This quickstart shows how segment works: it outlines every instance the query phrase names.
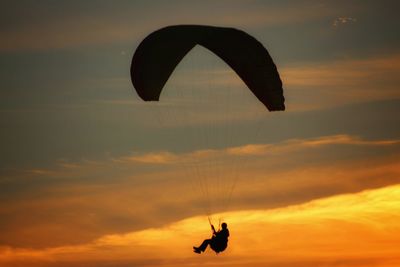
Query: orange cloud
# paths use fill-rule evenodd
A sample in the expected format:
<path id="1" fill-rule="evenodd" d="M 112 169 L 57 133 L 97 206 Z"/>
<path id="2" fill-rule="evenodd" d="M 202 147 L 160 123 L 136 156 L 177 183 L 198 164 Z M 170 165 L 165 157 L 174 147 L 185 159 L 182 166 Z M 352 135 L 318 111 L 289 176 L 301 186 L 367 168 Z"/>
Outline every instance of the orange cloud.
<path id="1" fill-rule="evenodd" d="M 163 164 L 176 162 L 177 158 L 177 156 L 172 153 L 168 152 L 161 152 L 157 153 L 152 153 L 146 154 L 139 156 L 124 157 L 120 160 L 115 160 L 118 161 L 132 161 L 142 163 Z"/>
<path id="2" fill-rule="evenodd" d="M 84 243 L 110 233 L 122 233 L 150 227 L 158 227 L 186 217 L 213 212 L 254 208 L 270 208 L 305 202 L 316 198 L 349 192 L 355 192 L 369 188 L 375 188 L 399 183 L 398 140 L 366 140 L 346 135 L 337 135 L 310 139 L 289 140 L 278 144 L 259 144 L 216 150 L 201 150 L 183 154 L 167 152 L 146 154 L 136 154 L 103 161 L 93 161 L 87 160 L 71 163 L 60 160 L 58 169 L 23 172 L 21 177 L 10 177 L 5 185 L 14 181 L 35 190 L 27 190 L 3 201 L 0 210 L 3 221 L 3 227 L 0 234 L 2 244 L 15 247 L 44 247 Z"/>
<path id="3" fill-rule="evenodd" d="M 177 154 L 164 151 L 156 153 L 150 153 L 126 157 L 122 157 L 121 159 L 116 159 L 116 161 L 132 161 L 142 163 L 162 164 L 169 163 L 175 163 L 200 160 L 208 159 L 217 157 L 240 156 L 245 156 L 264 155 L 270 153 L 288 153 L 295 150 L 332 145 L 365 146 L 387 146 L 400 144 L 400 140 L 364 140 L 360 137 L 347 135 L 335 135 L 331 136 L 326 136 L 308 139 L 293 139 L 277 144 L 251 144 L 240 146 L 227 148 L 219 150 L 200 150 L 189 153 Z"/>
<path id="4" fill-rule="evenodd" d="M 341 195 L 312 201 L 304 204 L 269 210 L 249 210 L 224 213 L 219 215 L 227 220 L 231 233 L 228 250 L 217 257 L 210 251 L 200 256 L 192 253 L 191 247 L 210 234 L 205 217 L 193 217 L 159 228 L 148 229 L 119 235 L 107 235 L 83 245 L 56 247 L 38 250 L 4 248 L 0 250 L 0 263 L 9 266 L 18 266 L 14 263 L 27 264 L 34 266 L 57 266 L 62 263 L 66 263 L 70 266 L 79 266 L 83 263 L 87 266 L 102 266 L 101 263 L 124 262 L 144 266 L 186 266 L 191 263 L 206 266 L 230 266 L 234 262 L 239 266 L 306 266 L 313 263 L 319 266 L 336 266 L 338 262 L 347 267 L 369 266 L 392 267 L 400 264 L 400 216 L 398 212 L 400 208 L 400 185 L 357 193 Z"/>

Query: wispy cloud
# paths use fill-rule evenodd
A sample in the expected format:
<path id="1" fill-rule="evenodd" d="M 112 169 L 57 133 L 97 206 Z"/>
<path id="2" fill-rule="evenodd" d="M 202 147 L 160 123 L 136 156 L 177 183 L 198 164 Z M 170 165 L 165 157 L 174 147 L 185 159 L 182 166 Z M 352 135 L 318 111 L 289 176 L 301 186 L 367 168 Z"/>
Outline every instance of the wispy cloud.
<path id="1" fill-rule="evenodd" d="M 338 27 L 345 24 L 349 24 L 357 22 L 357 19 L 352 17 L 339 17 L 335 19 L 332 24 L 333 27 Z"/>
<path id="2" fill-rule="evenodd" d="M 309 64 L 298 64 L 294 66 L 282 68 L 281 73 L 285 87 L 285 94 L 290 96 L 288 106 L 296 109 L 296 106 L 310 109 L 336 106 L 345 104 L 395 98 L 400 98 L 400 94 L 397 86 L 400 82 L 398 74 L 400 70 L 400 55 L 397 54 L 389 56 L 356 60 L 342 60 L 329 63 Z"/>
<path id="3" fill-rule="evenodd" d="M 131 161 L 142 163 L 163 164 L 176 162 L 178 160 L 178 156 L 172 153 L 168 152 L 161 152 L 157 153 L 152 153 L 141 155 L 135 156 L 125 157 L 118 159 L 115 160 L 116 162 Z"/>
<path id="4" fill-rule="evenodd" d="M 352 136 L 346 135 L 336 135 L 334 136 L 330 136 L 313 139 L 305 140 L 301 142 L 301 140 L 299 143 L 305 146 L 312 146 L 333 145 L 337 144 L 350 145 L 364 145 L 379 146 L 392 145 L 399 144 L 400 140 L 364 140 L 359 137 Z"/>
<path id="5" fill-rule="evenodd" d="M 0 51 L 41 50 L 67 48 L 94 45 L 115 44 L 132 41 L 139 42 L 138 37 L 142 38 L 150 32 L 164 26 L 174 24 L 203 24 L 227 26 L 234 26 L 242 28 L 254 28 L 299 23 L 323 18 L 327 16 L 332 16 L 338 13 L 335 6 L 320 5 L 316 4 L 312 5 L 271 5 L 255 2 L 250 5 L 246 2 L 238 1 L 221 1 L 217 4 L 213 1 L 202 1 L 201 4 L 189 2 L 172 1 L 167 6 L 162 2 L 156 2 L 152 4 L 141 2 L 133 2 L 121 5 L 110 5 L 105 2 L 100 4 L 95 8 L 87 9 L 86 4 L 71 5 L 65 4 L 62 12 L 57 8 L 49 6 L 44 7 L 40 4 L 34 5 L 26 5 L 18 4 L 11 8 L 4 8 L 4 12 L 9 12 L 3 17 L 17 18 L 19 22 L 14 24 L 9 23 L 2 31 L 2 41 L 0 45 Z"/>
<path id="6" fill-rule="evenodd" d="M 300 149 L 305 149 L 309 148 L 333 145 L 366 146 L 387 146 L 400 144 L 400 140 L 365 140 L 357 136 L 341 135 L 336 135 L 332 136 L 327 136 L 309 139 L 295 139 L 276 144 L 252 144 L 241 146 L 228 148 L 220 150 L 202 150 L 181 154 L 176 154 L 168 152 L 151 153 L 120 158 L 118 161 L 133 161 L 143 163 L 163 164 L 168 163 L 174 163 L 192 160 L 210 159 L 214 157 L 229 156 L 245 156 L 264 155 L 268 153 L 288 153 Z"/>

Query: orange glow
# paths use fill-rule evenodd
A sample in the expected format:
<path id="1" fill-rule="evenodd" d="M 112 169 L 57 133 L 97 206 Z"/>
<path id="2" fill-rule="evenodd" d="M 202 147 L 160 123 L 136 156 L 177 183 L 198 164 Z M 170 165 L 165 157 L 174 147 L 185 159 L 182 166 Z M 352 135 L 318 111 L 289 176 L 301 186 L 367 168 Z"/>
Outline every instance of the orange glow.
<path id="1" fill-rule="evenodd" d="M 232 234 L 228 250 L 218 257 L 210 251 L 201 256 L 192 253 L 191 247 L 210 235 L 205 217 L 195 217 L 186 219 L 161 228 L 150 229 L 119 235 L 107 235 L 87 244 L 51 248 L 40 250 L 3 249 L 0 253 L 0 263 L 4 266 L 11 266 L 17 262 L 23 262 L 48 266 L 57 266 L 57 262 L 68 262 L 72 264 L 82 262 L 91 262 L 116 260 L 130 262 L 158 262 L 153 266 L 176 266 L 202 262 L 203 266 L 213 266 L 216 262 L 220 265 L 229 265 L 235 262 L 240 266 L 264 266 L 268 264 L 281 264 L 278 266 L 290 266 L 294 263 L 314 264 L 323 263 L 327 266 L 335 266 L 334 262 L 341 262 L 343 266 L 369 266 L 368 261 L 376 266 L 399 266 L 400 262 L 400 202 L 400 184 L 389 187 L 352 194 L 348 194 L 312 201 L 305 204 L 270 210 L 239 211 L 220 214 L 227 221 Z"/>

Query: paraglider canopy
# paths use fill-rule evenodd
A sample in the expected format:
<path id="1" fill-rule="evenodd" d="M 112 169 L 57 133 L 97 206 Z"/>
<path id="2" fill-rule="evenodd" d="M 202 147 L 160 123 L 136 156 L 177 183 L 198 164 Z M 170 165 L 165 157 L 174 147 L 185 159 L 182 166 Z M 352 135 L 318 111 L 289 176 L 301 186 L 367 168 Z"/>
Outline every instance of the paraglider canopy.
<path id="1" fill-rule="evenodd" d="M 158 101 L 162 90 L 175 68 L 186 54 L 196 45 L 200 45 L 210 50 L 228 64 L 240 77 L 257 98 L 271 111 L 283 110 L 285 109 L 283 92 L 281 80 L 275 64 L 264 46 L 252 36 L 238 29 L 219 27 L 196 25 L 177 25 L 163 28 L 156 31 L 147 36 L 140 44 L 133 57 L 131 67 L 131 76 L 132 82 L 139 96 L 146 101 Z"/>
<path id="2" fill-rule="evenodd" d="M 145 101 L 157 101 L 146 105 L 157 118 L 149 121 L 155 124 L 167 142 L 173 142 L 172 151 L 185 152 L 176 158 L 176 163 L 181 165 L 196 191 L 201 193 L 200 203 L 211 224 L 213 214 L 228 209 L 237 180 L 248 174 L 236 172 L 239 168 L 243 169 L 246 162 L 251 158 L 242 153 L 237 153 L 230 149 L 249 143 L 250 135 L 256 136 L 258 130 L 251 127 L 263 125 L 260 120 L 268 111 L 285 110 L 282 82 L 276 67 L 266 48 L 256 39 L 243 31 L 234 28 L 194 25 L 177 25 L 163 28 L 148 35 L 138 46 L 133 57 L 130 71 L 133 85 L 140 98 Z M 206 48 L 202 52 L 200 61 L 196 61 L 196 50 L 185 57 L 196 45 Z M 233 70 L 221 75 L 220 68 L 214 68 L 212 60 L 218 61 L 221 67 L 227 67 Z M 222 242 L 221 248 L 215 247 L 215 251 L 222 251 L 227 242 Z M 236 83 L 239 77 L 244 83 Z M 165 133 L 171 135 L 167 140 Z M 185 76 L 179 76 L 181 70 Z M 157 102 L 162 94 L 162 101 Z M 194 64 L 185 65 L 189 62 Z M 190 77 L 185 77 L 189 73 Z M 208 60 L 209 55 L 212 59 Z"/>

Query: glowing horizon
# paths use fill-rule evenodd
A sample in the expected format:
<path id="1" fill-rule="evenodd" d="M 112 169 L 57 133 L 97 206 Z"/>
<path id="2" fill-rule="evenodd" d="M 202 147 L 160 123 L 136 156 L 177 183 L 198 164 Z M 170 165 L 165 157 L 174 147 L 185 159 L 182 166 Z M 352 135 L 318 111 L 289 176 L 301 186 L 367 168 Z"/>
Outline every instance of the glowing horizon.
<path id="1" fill-rule="evenodd" d="M 234 262 L 239 266 L 245 266 L 249 259 L 257 266 L 279 263 L 283 266 L 290 266 L 295 262 L 319 262 L 331 267 L 338 261 L 344 261 L 349 266 L 359 266 L 358 263 L 373 258 L 375 266 L 394 266 L 400 262 L 397 256 L 399 252 L 400 232 L 400 185 L 314 200 L 303 204 L 268 210 L 250 210 L 225 213 L 218 215 L 227 219 L 232 234 L 227 251 L 218 256 L 218 265 L 227 266 Z M 211 233 L 204 227 L 205 221 L 202 215 L 178 221 L 159 228 L 149 229 L 118 235 L 106 235 L 87 244 L 50 248 L 39 250 L 3 248 L 0 252 L 0 263 L 6 264 L 19 263 L 30 263 L 34 266 L 52 266 L 58 262 L 68 262 L 72 264 L 81 262 L 102 261 L 106 263 L 116 258 L 127 263 L 143 262 L 150 260 L 157 262 L 154 266 L 170 266 L 173 262 L 178 266 L 185 266 L 190 263 L 201 263 L 201 256 L 193 254 L 191 250 L 194 240 L 199 242 Z M 206 258 L 203 266 L 213 266 L 216 254 L 208 250 L 202 257 Z M 350 239 L 346 234 L 352 232 Z"/>

